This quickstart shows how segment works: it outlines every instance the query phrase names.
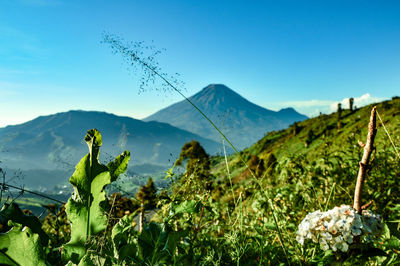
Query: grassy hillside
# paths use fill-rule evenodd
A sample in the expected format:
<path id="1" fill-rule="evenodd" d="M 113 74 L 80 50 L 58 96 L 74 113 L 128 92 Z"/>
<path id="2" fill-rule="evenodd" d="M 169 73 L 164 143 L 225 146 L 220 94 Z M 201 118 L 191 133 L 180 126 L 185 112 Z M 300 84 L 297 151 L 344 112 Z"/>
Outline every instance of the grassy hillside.
<path id="1" fill-rule="evenodd" d="M 399 229 L 400 215 L 400 158 L 378 117 L 378 128 L 372 162 L 363 189 L 363 203 L 369 202 L 369 210 L 380 215 L 382 222 L 381 234 L 371 234 L 379 231 L 380 225 L 373 227 L 364 221 L 361 227 L 353 222 L 356 216 L 347 210 L 346 214 L 353 224 L 347 229 L 351 235 L 344 236 L 336 223 L 320 225 L 325 234 L 312 240 L 298 241 L 298 226 L 308 214 L 317 210 L 326 211 L 343 204 L 352 205 L 357 174 L 363 150 L 358 141 L 366 141 L 367 128 L 372 105 L 353 111 L 343 110 L 339 119 L 338 114 L 324 115 L 301 122 L 284 130 L 269 133 L 251 147 L 227 158 L 223 157 L 209 157 L 197 141 L 192 141 L 183 145 L 176 168 L 186 166 L 180 171 L 170 169 L 166 177 L 172 186 L 155 194 L 149 182 L 134 199 L 122 198 L 116 194 L 108 199 L 109 204 L 102 204 L 108 218 L 102 220 L 105 230 L 95 235 L 86 235 L 88 242 L 80 244 L 82 261 L 86 258 L 117 265 L 329 265 L 400 265 L 400 233 Z M 68 224 L 69 215 L 62 207 L 58 213 L 48 214 L 41 226 L 51 240 L 42 259 L 58 266 L 62 258 L 67 261 L 58 248 L 67 242 L 76 229 Z M 400 137 L 398 131 L 400 124 L 400 98 L 376 104 L 378 112 L 395 145 L 400 146 Z M 7 218 L 2 224 L 4 230 L 9 213 L 5 210 L 0 214 Z M 143 225 L 143 231 L 137 231 L 137 223 Z M 332 239 L 327 248 L 325 240 L 328 236 Z M 150 222 L 145 221 L 156 211 Z M 306 223 L 301 230 L 309 230 Z M 74 263 L 78 263 L 81 258 L 76 257 Z"/>
<path id="2" fill-rule="evenodd" d="M 230 187 L 231 181 L 233 190 L 238 191 L 244 190 L 251 194 L 255 183 L 274 190 L 295 182 L 305 182 L 304 178 L 310 178 L 318 181 L 319 187 L 325 186 L 323 196 L 328 192 L 334 182 L 340 185 L 341 194 L 348 194 L 349 196 L 344 203 L 351 204 L 358 168 L 358 163 L 361 158 L 363 150 L 358 141 L 365 142 L 370 114 L 373 104 L 353 111 L 343 110 L 340 121 L 341 125 L 338 130 L 338 117 L 337 113 L 315 117 L 296 124 L 284 130 L 270 132 L 255 144 L 240 153 L 241 157 L 249 164 L 251 164 L 251 157 L 257 156 L 267 169 L 260 174 L 256 183 L 238 155 L 228 156 L 228 165 L 230 169 L 230 176 L 227 175 L 227 168 L 224 158 L 214 158 L 213 175 L 217 177 L 217 187 Z M 399 170 L 396 164 L 400 159 L 396 157 L 394 149 L 387 134 L 379 118 L 377 118 L 378 129 L 375 141 L 376 152 L 374 154 L 371 177 L 367 180 L 367 184 L 373 180 L 379 182 L 383 190 L 391 178 L 398 178 Z M 395 143 L 399 146 L 400 137 L 397 133 L 400 126 L 400 99 L 395 99 L 377 104 L 377 110 L 386 128 Z M 229 191 L 221 189 L 224 193 L 218 197 L 228 197 Z M 379 196 L 373 190 L 369 191 L 367 186 L 367 193 Z M 276 158 L 276 163 L 270 164 L 271 156 Z M 381 176 L 382 171 L 386 171 L 385 175 Z M 365 198 L 370 199 L 366 194 Z M 387 187 L 388 192 L 391 187 Z"/>
<path id="3" fill-rule="evenodd" d="M 347 110 L 342 110 L 341 129 L 338 130 L 338 117 L 336 112 L 329 115 L 322 115 L 297 123 L 284 130 L 270 132 L 255 144 L 241 152 L 242 156 L 247 159 L 253 154 L 265 159 L 271 152 L 279 159 L 290 156 L 299 155 L 303 155 L 309 159 L 319 157 L 325 153 L 339 153 L 345 150 L 351 150 L 360 155 L 363 150 L 352 145 L 358 145 L 358 140 L 365 142 L 367 131 L 367 127 L 369 120 L 371 108 L 375 105 L 370 105 L 353 111 Z M 392 133 L 392 137 L 399 139 L 399 136 L 393 135 L 398 129 L 400 125 L 400 99 L 396 99 L 377 104 L 377 109 L 388 131 Z M 378 120 L 378 131 L 376 139 L 376 145 L 378 149 L 384 149 L 388 148 L 389 140 L 385 132 L 379 119 Z M 230 163 L 233 167 L 239 161 L 238 156 L 234 155 L 229 158 Z M 313 133 L 312 141 L 307 148 L 305 144 L 311 130 Z M 223 168 L 226 166 L 220 165 L 215 168 L 216 173 L 219 168 Z"/>
<path id="4" fill-rule="evenodd" d="M 295 241 L 297 227 L 306 214 L 318 210 L 327 210 L 343 204 L 352 205 L 354 191 L 359 165 L 363 150 L 358 141 L 365 142 L 370 114 L 373 104 L 353 111 L 343 110 L 339 121 L 337 113 L 322 115 L 296 124 L 286 129 L 269 133 L 255 144 L 241 152 L 240 156 L 245 160 L 258 178 L 253 177 L 237 154 L 227 158 L 227 165 L 223 157 L 212 157 L 213 166 L 211 170 L 214 180 L 214 187 L 211 193 L 214 202 L 218 205 L 219 219 L 218 225 L 220 234 L 227 236 L 233 233 L 242 232 L 245 236 L 239 237 L 234 241 L 241 241 L 241 257 L 237 259 L 242 263 L 246 261 L 259 262 L 260 256 L 268 262 L 285 262 L 285 254 L 280 246 L 279 231 L 275 224 L 274 215 L 281 232 L 280 237 L 284 243 L 287 255 L 293 263 L 309 263 L 327 260 L 337 260 L 352 263 L 366 263 L 364 251 L 354 250 L 350 253 L 338 253 L 328 256 L 315 244 L 307 242 L 304 248 Z M 398 185 L 400 178 L 400 170 L 398 166 L 400 161 L 379 118 L 377 118 L 378 131 L 375 142 L 376 150 L 373 154 L 372 167 L 365 183 L 363 197 L 365 203 L 372 201 L 370 209 L 378 214 L 390 225 L 396 227 L 400 216 L 400 191 Z M 400 99 L 395 99 L 377 104 L 378 113 L 396 145 L 400 145 L 400 137 L 397 133 L 400 125 Z M 379 247 L 398 259 L 396 249 L 383 240 Z M 383 257 L 375 257 L 369 262 L 380 263 L 384 261 Z M 264 242 L 267 247 L 257 246 L 254 238 Z M 238 252 L 236 244 L 230 247 Z M 246 241 L 253 243 L 246 248 Z M 385 237 L 389 237 L 391 233 L 387 233 Z"/>

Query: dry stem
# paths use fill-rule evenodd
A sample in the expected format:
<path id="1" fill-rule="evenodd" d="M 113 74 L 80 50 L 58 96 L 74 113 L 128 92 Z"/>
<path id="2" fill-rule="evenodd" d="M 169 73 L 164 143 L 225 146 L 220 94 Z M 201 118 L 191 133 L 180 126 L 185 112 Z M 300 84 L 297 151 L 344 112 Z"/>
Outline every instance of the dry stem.
<path id="1" fill-rule="evenodd" d="M 367 141 L 364 147 L 364 151 L 362 159 L 360 162 L 360 167 L 358 173 L 357 180 L 354 197 L 354 201 L 353 208 L 359 213 L 361 213 L 362 209 L 361 207 L 362 189 L 364 181 L 369 165 L 370 156 L 373 150 L 373 145 L 376 134 L 376 105 L 371 111 L 370 121 L 369 123 L 368 130 Z"/>

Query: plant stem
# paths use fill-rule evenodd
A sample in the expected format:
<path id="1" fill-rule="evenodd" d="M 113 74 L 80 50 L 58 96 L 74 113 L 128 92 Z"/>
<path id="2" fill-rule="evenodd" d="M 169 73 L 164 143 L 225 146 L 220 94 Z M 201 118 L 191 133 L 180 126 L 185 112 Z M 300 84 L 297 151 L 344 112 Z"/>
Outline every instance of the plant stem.
<path id="1" fill-rule="evenodd" d="M 383 121 L 380 116 L 378 111 L 376 111 L 378 117 L 386 133 L 387 134 L 390 141 L 393 147 L 398 158 L 400 159 L 400 155 L 398 150 L 391 137 Z"/>
<path id="2" fill-rule="evenodd" d="M 200 217 L 198 224 L 194 230 L 194 236 L 192 240 L 192 243 L 194 243 L 194 241 L 195 241 L 200 228 L 201 221 L 204 213 L 205 205 L 209 197 L 209 195 L 207 195 L 205 200 L 205 204 L 203 205 L 201 210 Z"/>
<path id="3" fill-rule="evenodd" d="M 235 197 L 232 183 L 232 181 L 230 173 L 229 166 L 226 153 L 225 145 L 225 141 L 224 139 L 222 140 L 224 155 L 225 161 L 227 172 L 228 177 L 230 182 L 230 186 L 232 194 L 232 198 L 234 201 Z"/>
<path id="4" fill-rule="evenodd" d="M 139 219 L 139 232 L 141 233 L 143 230 L 144 225 L 144 221 L 145 207 L 144 202 L 141 202 L 140 212 Z"/>
<path id="5" fill-rule="evenodd" d="M 113 39 L 106 35 L 105 38 L 105 42 L 111 44 L 112 49 L 116 49 L 118 51 L 122 54 L 128 56 L 132 61 L 140 64 L 152 72 L 156 76 L 160 78 L 163 82 L 179 94 L 209 122 L 212 126 L 221 136 L 229 145 L 234 151 L 245 166 L 249 171 L 252 176 L 257 182 L 261 189 L 265 189 L 264 188 L 259 180 L 258 182 L 256 175 L 250 168 L 247 163 L 236 148 L 230 141 L 205 113 L 200 109 L 188 98 L 162 74 L 158 71 L 156 67 L 152 66 L 144 61 L 135 53 L 130 51 L 125 47 L 117 40 Z M 271 208 L 274 219 L 274 222 L 278 230 L 278 236 L 279 240 L 287 261 L 290 266 L 290 264 L 286 248 L 284 244 L 282 235 L 274 212 L 274 207 Z M 270 205 L 273 206 L 272 202 L 271 200 Z"/>
<path id="6" fill-rule="evenodd" d="M 377 132 L 376 125 L 376 105 L 371 111 L 370 121 L 368 126 L 368 130 L 367 141 L 364 147 L 364 152 L 361 160 L 359 164 L 360 165 L 358 173 L 356 186 L 354 196 L 354 201 L 353 208 L 359 213 L 361 213 L 362 189 L 366 173 L 369 167 L 369 162 L 370 156 L 374 148 L 373 147 L 375 137 Z"/>

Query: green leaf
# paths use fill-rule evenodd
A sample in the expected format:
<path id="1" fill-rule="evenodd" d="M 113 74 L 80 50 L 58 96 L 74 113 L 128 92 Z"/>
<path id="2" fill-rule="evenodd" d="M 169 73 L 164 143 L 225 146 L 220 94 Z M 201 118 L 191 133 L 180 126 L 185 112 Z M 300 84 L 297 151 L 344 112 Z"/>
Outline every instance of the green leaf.
<path id="1" fill-rule="evenodd" d="M 400 233 L 397 228 L 398 228 L 398 224 L 392 223 L 386 223 L 387 226 L 390 231 L 390 235 L 397 237 L 399 240 L 400 238 Z"/>
<path id="2" fill-rule="evenodd" d="M 109 164 L 109 168 L 99 162 L 99 151 L 102 144 L 102 140 L 99 130 L 93 129 L 87 132 L 85 139 L 89 149 L 89 153 L 83 157 L 76 167 L 74 172 L 70 179 L 70 183 L 73 185 L 74 191 L 66 205 L 66 212 L 71 223 L 71 240 L 63 246 L 63 251 L 62 256 L 64 261 L 71 261 L 77 264 L 86 253 L 86 243 L 91 237 L 106 229 L 107 223 L 107 218 L 105 214 L 109 211 L 109 207 L 104 190 L 107 185 L 117 178 L 120 173 L 126 169 L 130 156 L 129 152 L 127 151 L 117 157 L 113 163 Z"/>
<path id="3" fill-rule="evenodd" d="M 181 203 L 177 206 L 174 209 L 174 213 L 175 215 L 185 213 L 194 213 L 199 212 L 200 208 L 200 203 L 194 200 L 188 200 Z"/>
<path id="4" fill-rule="evenodd" d="M 137 250 L 136 245 L 132 244 L 126 244 L 128 245 L 124 245 L 119 251 L 119 257 L 117 257 L 121 260 L 128 260 L 126 259 L 133 260 L 136 256 Z"/>
<path id="5" fill-rule="evenodd" d="M 37 217 L 33 216 L 25 215 L 18 206 L 18 205 L 14 203 L 10 204 L 5 203 L 0 211 L 0 220 L 1 224 L 6 224 L 9 220 L 13 220 L 12 221 L 28 227 L 32 230 L 33 233 L 37 233 L 39 235 L 42 245 L 45 246 L 47 245 L 49 238 L 46 234 L 42 229 L 42 225 Z"/>
<path id="6" fill-rule="evenodd" d="M 10 231 L 5 234 L 0 234 L 0 265 L 45 265 L 45 256 L 44 249 L 38 234 L 33 233 L 31 229 L 22 225 L 17 223 L 8 223 L 14 227 Z"/>
<path id="7" fill-rule="evenodd" d="M 93 251 L 89 251 L 81 260 L 78 266 L 96 266 L 111 265 L 111 263 L 105 258 L 101 256 L 97 253 Z"/>
<path id="8" fill-rule="evenodd" d="M 138 240 L 140 256 L 143 261 L 148 260 L 156 253 L 157 253 L 160 246 L 161 242 L 163 247 L 165 244 L 165 238 L 163 242 L 164 235 L 163 237 L 162 232 L 162 230 L 159 224 L 155 223 L 151 223 L 144 227 L 144 228 L 142 232 L 139 236 Z"/>
<path id="9" fill-rule="evenodd" d="M 121 154 L 122 155 L 117 156 L 115 160 L 107 165 L 107 167 L 109 170 L 112 178 L 111 182 L 115 181 L 118 177 L 118 176 L 126 171 L 128 167 L 128 165 L 130 158 L 130 152 L 128 151 L 126 151 Z"/>
<path id="10" fill-rule="evenodd" d="M 168 252 L 168 253 L 171 257 L 174 256 L 174 255 L 177 245 L 182 237 L 188 236 L 187 235 L 187 231 L 185 230 L 181 230 L 179 231 L 173 231 L 169 232 L 165 245 L 163 249 L 164 250 Z"/>
<path id="11" fill-rule="evenodd" d="M 138 212 L 134 212 L 133 214 L 127 215 L 120 219 L 118 223 L 113 227 L 111 236 L 114 248 L 114 253 L 116 258 L 123 261 L 127 259 L 131 260 L 136 259 L 137 249 L 136 245 L 134 241 L 135 234 L 136 232 L 132 226 L 132 222 L 137 213 Z"/>
<path id="12" fill-rule="evenodd" d="M 387 239 L 388 245 L 388 247 L 393 249 L 393 248 L 397 250 L 399 250 L 400 248 L 400 240 L 396 238 L 392 238 L 388 240 Z"/>
<path id="13" fill-rule="evenodd" d="M 276 231 L 277 230 L 277 226 L 273 223 L 268 223 L 270 222 L 264 224 L 265 228 L 269 230 L 273 230 Z"/>

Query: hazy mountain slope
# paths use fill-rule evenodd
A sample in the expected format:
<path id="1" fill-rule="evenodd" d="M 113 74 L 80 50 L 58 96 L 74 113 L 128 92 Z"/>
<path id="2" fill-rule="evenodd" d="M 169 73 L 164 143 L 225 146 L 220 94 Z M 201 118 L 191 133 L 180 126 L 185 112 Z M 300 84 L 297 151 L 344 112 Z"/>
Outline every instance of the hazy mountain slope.
<path id="1" fill-rule="evenodd" d="M 224 85 L 217 84 L 213 84 L 208 86 L 198 93 L 188 98 L 195 104 L 217 125 L 238 148 L 244 148 L 254 143 L 270 131 L 284 128 L 296 121 L 300 121 L 306 119 L 307 117 L 298 113 L 292 108 L 283 109 L 277 112 L 266 109 L 250 102 L 235 92 Z M 144 121 L 156 121 L 168 123 L 172 125 L 192 132 L 205 137 L 210 138 L 220 142 L 221 138 L 214 128 L 186 101 L 184 100 L 159 111 L 152 115 L 144 119 Z"/>
<path id="2" fill-rule="evenodd" d="M 42 116 L 23 124 L 0 128 L 0 158 L 3 167 L 18 169 L 72 169 L 76 164 L 88 151 L 83 139 L 88 129 L 97 128 L 103 136 L 103 147 L 100 159 L 106 161 L 126 149 L 130 150 L 132 155 L 131 167 L 140 164 L 167 165 L 169 160 L 173 161 L 177 157 L 183 144 L 192 139 L 198 140 L 206 149 L 210 153 L 214 153 L 220 144 L 164 123 L 154 122 L 145 122 L 127 117 L 122 117 L 102 112 L 70 111 L 47 116 Z"/>
<path id="3" fill-rule="evenodd" d="M 360 160 L 363 150 L 358 144 L 358 140 L 365 142 L 370 114 L 372 108 L 374 104 L 356 110 L 352 112 L 349 110 L 343 110 L 341 121 L 341 127 L 338 131 L 338 118 L 337 113 L 327 115 L 323 115 L 297 123 L 296 125 L 282 130 L 269 133 L 250 147 L 241 152 L 244 159 L 249 160 L 252 155 L 256 155 L 262 159 L 267 159 L 270 154 L 274 155 L 278 161 L 295 156 L 302 156 L 310 160 L 317 160 L 326 156 L 333 158 L 337 156 L 348 159 L 345 154 L 351 154 L 352 159 Z M 395 99 L 377 104 L 377 109 L 386 127 L 391 134 L 394 141 L 398 145 L 400 138 L 397 133 L 400 126 L 400 99 Z M 378 150 L 383 151 L 393 152 L 393 148 L 388 137 L 379 120 L 377 121 L 378 131 L 375 142 Z M 241 169 L 236 171 L 234 175 L 239 175 L 245 170 L 237 155 L 232 155 L 229 159 L 230 168 Z M 221 163 L 213 169 L 214 173 L 220 172 L 223 176 L 226 166 L 222 159 Z M 308 139 L 311 141 L 308 146 L 305 144 Z"/>

